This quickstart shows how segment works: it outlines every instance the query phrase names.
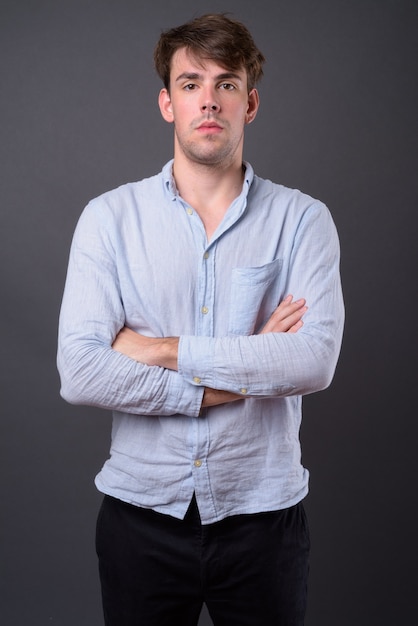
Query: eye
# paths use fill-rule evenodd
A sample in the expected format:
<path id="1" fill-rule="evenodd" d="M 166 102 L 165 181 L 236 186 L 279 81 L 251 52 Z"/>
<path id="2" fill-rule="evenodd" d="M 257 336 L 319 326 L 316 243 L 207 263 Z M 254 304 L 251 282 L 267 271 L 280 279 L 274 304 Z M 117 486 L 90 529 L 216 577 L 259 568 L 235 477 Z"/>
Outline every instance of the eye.
<path id="1" fill-rule="evenodd" d="M 184 85 L 183 89 L 187 91 L 191 91 L 195 89 L 196 89 L 197 85 L 193 83 L 189 83 L 185 85 Z"/>
<path id="2" fill-rule="evenodd" d="M 220 84 L 220 88 L 227 91 L 231 91 L 235 90 L 235 86 L 233 84 L 225 82 Z"/>

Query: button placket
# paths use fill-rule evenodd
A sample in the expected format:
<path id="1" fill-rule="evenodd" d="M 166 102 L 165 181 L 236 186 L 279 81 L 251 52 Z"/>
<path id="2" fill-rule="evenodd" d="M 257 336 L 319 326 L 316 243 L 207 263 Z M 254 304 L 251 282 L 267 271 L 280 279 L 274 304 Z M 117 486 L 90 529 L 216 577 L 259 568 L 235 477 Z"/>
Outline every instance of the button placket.
<path id="1" fill-rule="evenodd" d="M 214 266 L 215 248 L 216 244 L 211 244 L 210 249 L 205 249 L 201 257 L 201 261 L 199 271 L 199 276 L 198 295 L 200 308 L 197 323 L 197 334 L 203 336 L 213 336 L 213 315 L 214 283 Z"/>

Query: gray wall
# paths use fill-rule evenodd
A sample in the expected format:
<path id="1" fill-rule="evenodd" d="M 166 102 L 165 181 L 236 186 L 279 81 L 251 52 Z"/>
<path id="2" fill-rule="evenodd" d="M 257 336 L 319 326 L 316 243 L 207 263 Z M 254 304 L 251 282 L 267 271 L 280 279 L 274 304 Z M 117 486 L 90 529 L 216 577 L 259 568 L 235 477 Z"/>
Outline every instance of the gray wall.
<path id="1" fill-rule="evenodd" d="M 79 214 L 89 199 L 119 184 L 155 173 L 172 154 L 172 129 L 161 120 L 155 100 L 160 86 L 152 67 L 152 49 L 161 30 L 205 11 L 230 11 L 249 26 L 268 60 L 260 90 L 262 102 L 257 120 L 248 130 L 246 155 L 259 174 L 323 199 L 329 205 L 340 233 L 347 323 L 343 348 L 333 387 L 306 399 L 302 435 L 305 461 L 311 472 L 311 493 L 306 501 L 313 541 L 310 600 L 307 626 L 406 626 L 416 624 L 417 555 L 416 534 L 417 423 L 415 406 L 416 359 L 417 89 L 417 4 L 415 0 L 187 0 L 142 2 L 131 0 L 2 0 L 0 7 L 1 116 L 0 255 L 1 303 L 1 453 L 0 622 L 6 626 L 100 626 L 102 620 L 93 541 L 96 514 L 100 499 L 92 482 L 108 452 L 110 417 L 102 411 L 66 405 L 59 397 L 59 382 L 55 367 L 57 321 L 71 236 Z M 211 624 L 205 614 L 200 624 Z"/>

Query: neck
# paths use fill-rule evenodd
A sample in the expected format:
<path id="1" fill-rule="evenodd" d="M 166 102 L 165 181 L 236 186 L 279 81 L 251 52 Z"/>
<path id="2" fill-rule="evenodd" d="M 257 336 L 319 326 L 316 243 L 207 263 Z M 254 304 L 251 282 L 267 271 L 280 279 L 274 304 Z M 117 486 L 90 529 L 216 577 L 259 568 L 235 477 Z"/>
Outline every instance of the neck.
<path id="1" fill-rule="evenodd" d="M 197 163 L 185 162 L 175 156 L 174 160 L 173 173 L 177 188 L 182 197 L 199 215 L 205 227 L 206 232 L 209 240 L 217 228 L 234 199 L 241 193 L 244 176 L 242 161 L 232 163 L 227 167 L 220 167 L 204 165 Z"/>

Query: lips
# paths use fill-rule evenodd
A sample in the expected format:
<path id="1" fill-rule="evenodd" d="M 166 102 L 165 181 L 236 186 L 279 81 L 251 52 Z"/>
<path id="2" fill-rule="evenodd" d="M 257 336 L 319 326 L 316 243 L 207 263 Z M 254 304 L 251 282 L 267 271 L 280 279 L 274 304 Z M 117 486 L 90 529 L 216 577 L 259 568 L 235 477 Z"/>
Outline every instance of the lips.
<path id="1" fill-rule="evenodd" d="M 198 128 L 200 130 L 204 130 L 208 128 L 217 128 L 220 130 L 223 128 L 216 123 L 217 122 L 213 122 L 205 121 L 207 122 L 202 122 Z"/>
<path id="2" fill-rule="evenodd" d="M 213 121 L 205 121 L 198 126 L 197 130 L 204 132 L 211 133 L 221 132 L 222 128 L 220 125 Z"/>

